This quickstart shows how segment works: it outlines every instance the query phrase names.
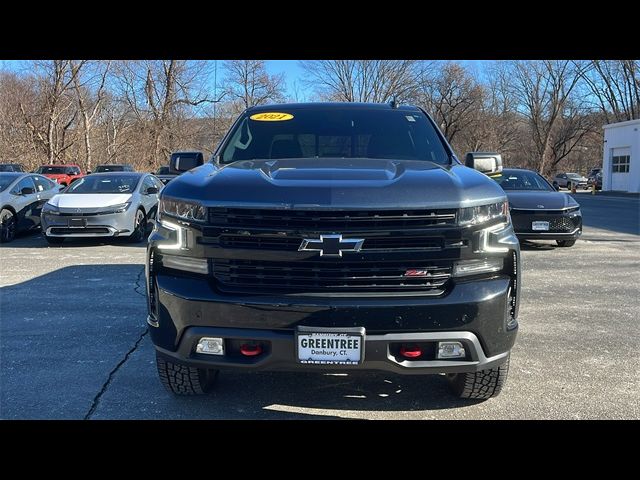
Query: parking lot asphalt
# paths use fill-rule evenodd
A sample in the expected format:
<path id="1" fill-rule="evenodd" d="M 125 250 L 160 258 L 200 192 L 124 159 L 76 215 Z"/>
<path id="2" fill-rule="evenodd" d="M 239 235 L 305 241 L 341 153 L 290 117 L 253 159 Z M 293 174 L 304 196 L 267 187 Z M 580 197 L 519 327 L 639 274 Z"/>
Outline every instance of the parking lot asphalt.
<path id="1" fill-rule="evenodd" d="M 450 396 L 443 376 L 419 377 L 367 372 L 333 375 L 306 373 L 221 373 L 216 391 L 204 397 L 178 398 L 165 391 L 156 377 L 153 347 L 147 334 L 144 289 L 144 244 L 133 245 L 119 242 L 66 242 L 62 248 L 49 248 L 39 234 L 23 236 L 0 248 L 0 419 L 313 419 L 334 418 L 405 419 L 640 419 L 640 201 L 636 198 L 617 198 L 579 193 L 574 195 L 582 205 L 585 225 L 583 237 L 573 248 L 556 248 L 552 242 L 522 244 L 523 283 L 519 336 L 512 354 L 508 383 L 500 396 L 485 402 L 461 401 Z"/>

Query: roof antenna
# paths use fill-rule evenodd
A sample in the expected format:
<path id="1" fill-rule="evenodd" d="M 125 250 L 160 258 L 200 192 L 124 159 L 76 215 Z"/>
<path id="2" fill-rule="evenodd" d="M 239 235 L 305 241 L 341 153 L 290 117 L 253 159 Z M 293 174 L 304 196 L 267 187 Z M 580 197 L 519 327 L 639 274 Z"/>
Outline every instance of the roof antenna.
<path id="1" fill-rule="evenodd" d="M 393 109 L 397 109 L 398 107 L 397 99 L 394 95 L 394 97 L 392 97 L 389 103 L 391 108 Z"/>

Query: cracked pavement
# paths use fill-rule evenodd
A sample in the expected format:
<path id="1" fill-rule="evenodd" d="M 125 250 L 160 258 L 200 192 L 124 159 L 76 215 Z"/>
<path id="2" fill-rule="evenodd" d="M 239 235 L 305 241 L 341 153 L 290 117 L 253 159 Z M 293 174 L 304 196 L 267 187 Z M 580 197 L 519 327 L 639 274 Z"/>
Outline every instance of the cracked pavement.
<path id="1" fill-rule="evenodd" d="M 523 246 L 522 263 L 524 269 L 519 338 L 513 351 L 509 379 L 501 397 L 484 402 L 463 402 L 449 396 L 443 377 L 402 376 L 371 372 L 327 375 L 308 373 L 221 373 L 216 390 L 208 396 L 179 398 L 166 393 L 156 377 L 153 347 L 147 334 L 144 289 L 144 244 L 131 245 L 122 242 L 74 241 L 52 249 L 38 234 L 22 236 L 10 244 L 0 246 L 0 419 L 313 419 L 336 418 L 397 419 L 519 419 L 640 418 L 640 291 L 640 202 L 633 198 L 592 197 L 584 192 L 575 196 L 582 205 L 586 224 L 583 238 L 573 248 L 553 248 L 551 243 Z"/>

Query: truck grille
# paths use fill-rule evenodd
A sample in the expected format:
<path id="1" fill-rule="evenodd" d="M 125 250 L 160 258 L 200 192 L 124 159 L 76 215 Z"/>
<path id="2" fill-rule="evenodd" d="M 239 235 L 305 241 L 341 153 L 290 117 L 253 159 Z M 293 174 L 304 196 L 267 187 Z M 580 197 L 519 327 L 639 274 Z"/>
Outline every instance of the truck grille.
<path id="1" fill-rule="evenodd" d="M 212 271 L 220 289 L 224 291 L 234 291 L 252 289 L 254 293 L 264 293 L 276 291 L 288 293 L 305 292 L 337 292 L 344 291 L 357 293 L 362 292 L 391 291 L 428 291 L 434 295 L 443 294 L 451 274 L 451 266 L 445 262 L 423 264 L 417 264 L 394 262 L 341 262 L 318 261 L 274 262 L 251 260 L 221 260 L 215 259 L 213 263 Z M 416 271 L 424 272 L 424 276 L 411 276 Z"/>
<path id="2" fill-rule="evenodd" d="M 302 242 L 303 237 L 299 236 L 270 236 L 248 235 L 221 235 L 219 241 L 219 246 L 226 248 L 239 248 L 269 250 L 292 251 L 297 251 Z M 362 247 L 362 251 L 389 249 L 398 250 L 400 249 L 439 250 L 444 247 L 444 237 L 408 236 L 386 236 L 375 238 L 367 237 Z"/>
<path id="3" fill-rule="evenodd" d="M 456 209 L 434 210 L 354 211 L 327 211 L 223 208 L 213 207 L 208 210 L 209 225 L 219 227 L 249 229 L 254 228 L 279 230 L 288 229 L 298 229 L 323 231 L 401 228 L 421 228 L 434 226 L 455 225 L 456 221 Z"/>

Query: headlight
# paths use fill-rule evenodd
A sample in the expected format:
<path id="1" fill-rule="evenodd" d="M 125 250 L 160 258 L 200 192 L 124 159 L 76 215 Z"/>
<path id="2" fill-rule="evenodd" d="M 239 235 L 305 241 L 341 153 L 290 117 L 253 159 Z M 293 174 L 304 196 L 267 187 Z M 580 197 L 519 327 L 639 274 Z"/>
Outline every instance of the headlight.
<path id="1" fill-rule="evenodd" d="M 509 214 L 508 201 L 472 207 L 462 208 L 459 210 L 458 223 L 460 225 L 477 225 L 482 224 L 497 218 L 509 219 Z"/>
<path id="2" fill-rule="evenodd" d="M 120 213 L 124 212 L 130 207 L 131 203 L 131 202 L 115 205 L 109 207 L 108 210 L 101 211 L 100 214 L 109 214 Z"/>
<path id="3" fill-rule="evenodd" d="M 202 221 L 206 220 L 206 208 L 200 204 L 178 200 L 168 199 L 162 199 L 160 202 L 159 209 L 160 213 L 169 215 L 181 219 L 189 221 Z"/>
<path id="4" fill-rule="evenodd" d="M 42 213 L 50 215 L 60 215 L 59 207 L 56 206 L 46 202 L 42 209 Z"/>

